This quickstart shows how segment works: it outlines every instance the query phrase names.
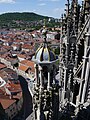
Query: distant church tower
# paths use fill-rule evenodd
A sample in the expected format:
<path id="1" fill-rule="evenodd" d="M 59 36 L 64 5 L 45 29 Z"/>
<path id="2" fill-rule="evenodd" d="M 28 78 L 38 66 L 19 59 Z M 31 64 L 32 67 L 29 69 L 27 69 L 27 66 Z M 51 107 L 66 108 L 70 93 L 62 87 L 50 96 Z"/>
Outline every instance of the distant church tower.
<path id="1" fill-rule="evenodd" d="M 46 40 L 46 35 L 47 31 L 45 28 L 42 32 L 44 37 L 44 43 L 40 46 L 36 52 L 35 56 L 33 60 L 35 63 L 35 67 L 36 81 L 34 87 L 33 105 L 34 114 L 35 118 L 35 120 L 58 120 L 59 103 L 59 87 L 58 83 L 55 79 L 56 67 L 56 63 L 58 60 L 55 55 L 50 49 Z"/>

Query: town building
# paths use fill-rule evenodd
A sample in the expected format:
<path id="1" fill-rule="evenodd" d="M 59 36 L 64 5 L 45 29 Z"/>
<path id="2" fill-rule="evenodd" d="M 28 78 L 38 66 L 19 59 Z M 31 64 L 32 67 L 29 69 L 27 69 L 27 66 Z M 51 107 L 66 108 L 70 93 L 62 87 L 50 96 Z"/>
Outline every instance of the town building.
<path id="1" fill-rule="evenodd" d="M 22 88 L 21 90 L 20 82 L 19 82 L 17 73 L 9 68 L 5 67 L 7 66 L 2 63 L 0 63 L 0 120 L 2 119 L 2 120 L 6 119 L 7 120 L 11 120 L 21 111 L 23 103 Z"/>

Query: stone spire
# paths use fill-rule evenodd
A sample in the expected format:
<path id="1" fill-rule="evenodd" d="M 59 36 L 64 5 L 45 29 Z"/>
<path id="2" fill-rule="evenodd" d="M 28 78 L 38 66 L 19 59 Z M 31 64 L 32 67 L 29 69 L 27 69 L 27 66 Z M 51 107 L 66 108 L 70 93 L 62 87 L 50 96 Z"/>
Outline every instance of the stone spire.
<path id="1" fill-rule="evenodd" d="M 40 46 L 36 52 L 35 56 L 33 60 L 35 63 L 35 69 L 36 79 L 36 83 L 34 89 L 34 93 L 35 93 L 33 98 L 34 102 L 33 105 L 35 116 L 35 120 L 53 120 L 58 119 L 58 114 L 59 108 L 58 110 L 59 104 L 59 90 L 58 92 L 59 88 L 59 84 L 56 84 L 55 76 L 56 72 L 56 63 L 58 60 L 58 59 L 55 55 L 50 49 L 50 48 L 47 43 L 47 39 L 46 37 L 47 31 L 45 27 L 44 28 L 42 32 L 44 39 L 44 43 Z"/>

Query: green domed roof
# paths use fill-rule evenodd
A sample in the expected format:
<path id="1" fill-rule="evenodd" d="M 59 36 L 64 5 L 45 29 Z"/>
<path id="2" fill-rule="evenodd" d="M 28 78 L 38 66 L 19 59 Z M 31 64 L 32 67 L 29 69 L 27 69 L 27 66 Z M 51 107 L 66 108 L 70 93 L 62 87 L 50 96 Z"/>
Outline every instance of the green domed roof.
<path id="1" fill-rule="evenodd" d="M 36 62 L 45 63 L 51 63 L 56 61 L 57 59 L 55 55 L 51 50 L 48 45 L 47 40 L 46 42 L 47 34 L 47 29 L 44 28 L 42 32 L 42 35 L 44 39 L 44 43 L 40 46 L 36 52 L 34 59 Z"/>
<path id="2" fill-rule="evenodd" d="M 44 44 L 40 46 L 38 50 L 37 50 L 35 55 L 35 59 L 42 62 L 43 61 L 47 62 L 46 61 L 50 62 L 48 61 L 52 61 L 56 60 L 56 56 L 55 55 L 50 49 L 47 44 L 48 43 L 44 43 Z"/>

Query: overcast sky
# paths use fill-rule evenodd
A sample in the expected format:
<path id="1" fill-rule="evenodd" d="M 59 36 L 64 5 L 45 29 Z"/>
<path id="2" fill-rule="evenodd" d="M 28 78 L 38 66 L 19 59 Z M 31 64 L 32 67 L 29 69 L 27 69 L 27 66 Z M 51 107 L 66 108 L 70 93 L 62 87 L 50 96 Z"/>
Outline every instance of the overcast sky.
<path id="1" fill-rule="evenodd" d="M 66 0 L 0 0 L 0 14 L 8 12 L 33 12 L 37 13 L 41 15 L 50 16 L 48 17 L 60 18 L 62 13 L 63 13 L 65 8 L 65 3 L 68 1 Z M 82 0 L 78 0 L 80 1 Z"/>

